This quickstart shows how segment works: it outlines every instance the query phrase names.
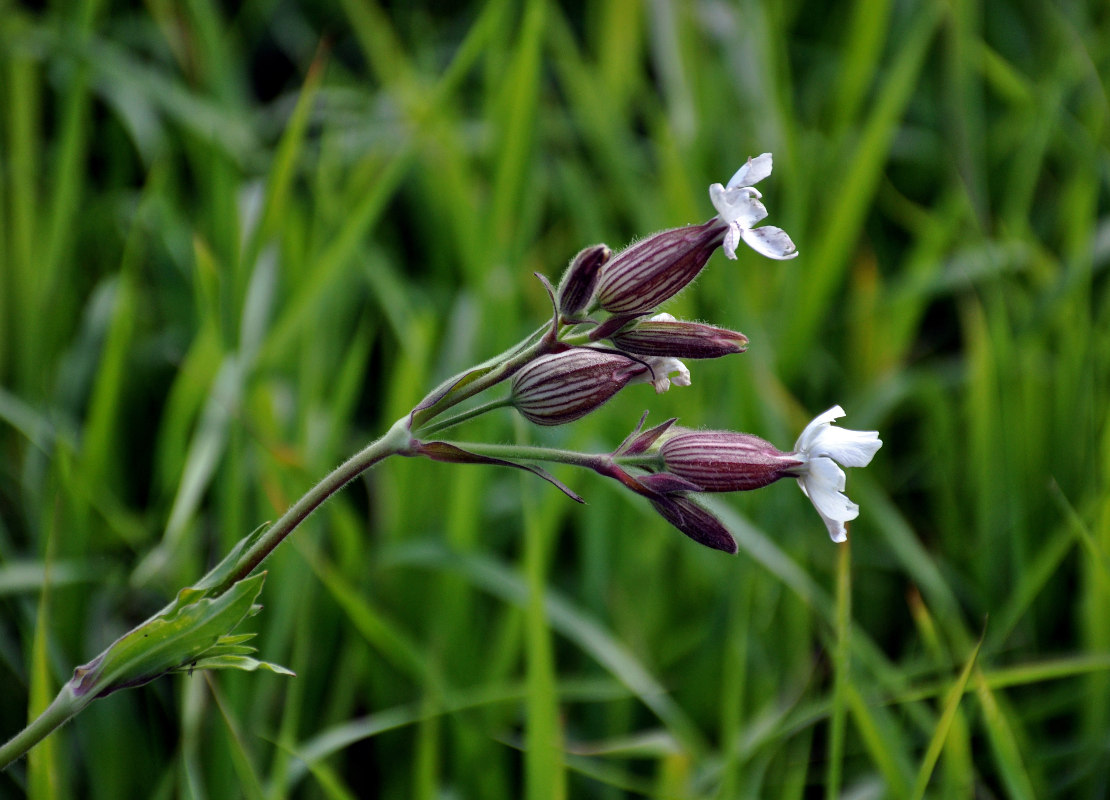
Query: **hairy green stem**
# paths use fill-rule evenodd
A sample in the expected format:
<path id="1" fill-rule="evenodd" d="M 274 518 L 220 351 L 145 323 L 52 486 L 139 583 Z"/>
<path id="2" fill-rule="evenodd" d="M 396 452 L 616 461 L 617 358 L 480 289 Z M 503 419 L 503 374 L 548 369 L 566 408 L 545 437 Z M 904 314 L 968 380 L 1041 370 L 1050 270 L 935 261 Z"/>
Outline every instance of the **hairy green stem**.
<path id="1" fill-rule="evenodd" d="M 352 480 L 385 458 L 407 451 L 412 441 L 406 416 L 396 422 L 387 433 L 354 455 L 326 476 L 308 491 L 271 526 L 261 533 L 237 558 L 229 571 L 211 585 L 204 587 L 210 596 L 219 596 L 252 573 L 259 564 L 317 508 Z M 76 676 L 64 685 L 46 710 L 0 748 L 0 771 L 11 764 L 53 731 L 84 709 L 98 695 L 75 691 Z M 196 585 L 202 586 L 224 567 L 222 563 Z"/>
<path id="2" fill-rule="evenodd" d="M 318 507 L 352 480 L 388 456 L 400 454 L 408 449 L 412 440 L 408 426 L 408 417 L 404 416 L 392 425 L 388 432 L 354 455 L 330 473 L 307 492 L 259 537 L 257 541 L 242 554 L 233 570 L 215 589 L 214 594 L 219 594 L 247 576 L 290 534 Z"/>
<path id="3" fill-rule="evenodd" d="M 93 698 L 88 696 L 76 696 L 68 682 L 45 710 L 22 730 L 0 747 L 0 771 L 2 771 L 50 734 L 86 707 Z"/>
<path id="4" fill-rule="evenodd" d="M 433 436 L 469 420 L 496 409 L 511 406 L 512 402 L 511 398 L 501 398 L 503 399 L 492 400 L 452 416 L 427 425 L 421 429 L 421 436 Z"/>
<path id="5" fill-rule="evenodd" d="M 610 454 L 593 454 L 539 446 L 453 441 L 449 441 L 445 443 L 478 455 L 510 461 L 537 461 L 568 464 L 588 468 L 595 471 L 606 464 L 615 464 L 625 467 L 637 467 L 655 469 L 662 469 L 661 457 L 656 452 L 632 456 L 614 456 Z"/>

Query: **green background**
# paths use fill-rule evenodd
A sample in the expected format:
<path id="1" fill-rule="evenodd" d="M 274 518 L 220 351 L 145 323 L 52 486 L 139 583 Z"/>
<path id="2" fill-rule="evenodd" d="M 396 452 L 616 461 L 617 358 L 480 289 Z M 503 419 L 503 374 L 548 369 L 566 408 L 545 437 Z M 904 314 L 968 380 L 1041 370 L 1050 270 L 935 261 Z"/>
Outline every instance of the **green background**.
<path id="1" fill-rule="evenodd" d="M 457 437 L 611 450 L 650 408 L 650 421 L 750 431 L 787 450 L 810 417 L 839 402 L 848 428 L 880 430 L 885 445 L 869 468 L 849 471 L 848 493 L 863 509 L 840 549 L 792 481 L 713 504 L 741 542 L 738 558 L 699 548 L 656 516 L 646 502 L 589 473 L 554 471 L 589 502 L 583 508 L 530 476 L 503 469 L 390 459 L 319 512 L 267 563 L 259 653 L 299 675 L 179 675 L 101 700 L 0 777 L 0 796 L 73 797 L 725 798 L 746 797 L 1103 797 L 1110 789 L 1110 283 L 1110 8 L 1104 2 L 651 2 L 319 3 L 150 0 L 142 5 L 90 2 L 0 7 L 0 737 L 13 735 L 70 674 L 400 416 L 440 379 L 511 345 L 551 312 L 534 271 L 556 278 L 577 249 L 598 241 L 612 245 L 713 216 L 706 190 L 754 154 L 774 152 L 775 172 L 760 186 L 773 223 L 789 231 L 802 255 L 790 262 L 715 255 L 701 279 L 665 310 L 747 333 L 748 354 L 692 365 L 694 385 L 656 397 L 648 386 L 630 387 L 601 411 L 564 429 L 536 430 L 504 410 L 460 429 Z"/>

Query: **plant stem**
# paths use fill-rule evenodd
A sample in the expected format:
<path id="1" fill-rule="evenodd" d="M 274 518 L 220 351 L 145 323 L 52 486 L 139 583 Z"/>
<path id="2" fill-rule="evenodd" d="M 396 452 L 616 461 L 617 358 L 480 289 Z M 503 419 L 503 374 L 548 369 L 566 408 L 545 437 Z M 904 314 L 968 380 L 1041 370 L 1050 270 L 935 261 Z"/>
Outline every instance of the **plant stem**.
<path id="1" fill-rule="evenodd" d="M 420 432 L 422 436 L 434 436 L 450 428 L 474 418 L 489 411 L 513 405 L 510 397 L 501 399 L 492 400 L 453 416 L 423 427 Z"/>
<path id="2" fill-rule="evenodd" d="M 356 477 L 387 457 L 405 452 L 412 442 L 407 415 L 392 425 L 389 431 L 350 458 L 326 476 L 307 492 L 239 556 L 228 574 L 210 587 L 205 587 L 212 596 L 219 596 L 252 573 L 261 562 L 318 507 Z M 97 696 L 93 693 L 77 695 L 73 679 L 64 685 L 46 710 L 0 748 L 0 771 L 19 758 L 49 734 L 82 710 Z M 206 581 L 202 578 L 198 586 Z"/>
<path id="3" fill-rule="evenodd" d="M 409 448 L 411 440 L 407 415 L 393 424 L 385 434 L 354 455 L 326 476 L 308 491 L 271 526 L 261 534 L 258 540 L 243 553 L 231 574 L 218 584 L 213 594 L 218 595 L 249 575 L 262 561 L 318 507 L 352 480 L 388 456 L 400 454 Z"/>
<path id="4" fill-rule="evenodd" d="M 601 459 L 607 459 L 608 455 L 599 455 L 537 446 L 449 441 L 448 444 L 478 455 L 510 461 L 540 461 L 562 463 L 594 469 Z"/>
<path id="5" fill-rule="evenodd" d="M 618 464 L 624 467 L 639 467 L 647 469 L 657 469 L 662 467 L 659 453 L 650 453 L 632 456 L 613 456 L 609 454 L 594 454 L 537 446 L 472 442 L 449 441 L 445 443 L 475 454 L 510 461 L 538 461 L 569 464 L 596 470 L 606 464 Z"/>
<path id="6" fill-rule="evenodd" d="M 93 697 L 79 697 L 75 695 L 69 683 L 66 683 L 55 698 L 45 710 L 22 730 L 0 747 L 0 772 L 27 752 L 46 737 L 86 707 Z"/>

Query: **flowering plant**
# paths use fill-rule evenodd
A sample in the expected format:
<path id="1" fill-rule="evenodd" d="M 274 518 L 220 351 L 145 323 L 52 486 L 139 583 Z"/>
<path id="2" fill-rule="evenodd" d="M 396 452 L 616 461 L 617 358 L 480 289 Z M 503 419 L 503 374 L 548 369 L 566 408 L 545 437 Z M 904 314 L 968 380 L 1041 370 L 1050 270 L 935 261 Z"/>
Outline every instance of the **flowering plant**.
<path id="1" fill-rule="evenodd" d="M 865 467 L 882 445 L 877 433 L 846 430 L 831 424 L 845 413 L 838 405 L 818 416 L 803 430 L 791 452 L 783 452 L 752 434 L 679 428 L 674 418 L 645 430 L 646 413 L 630 435 L 610 453 L 584 453 L 559 449 L 441 439 L 441 434 L 493 409 L 511 407 L 537 426 L 563 425 L 590 414 L 628 386 L 649 382 L 660 393 L 692 382 L 684 359 L 718 358 L 744 352 L 750 344 L 745 334 L 698 322 L 681 321 L 657 309 L 695 279 L 719 247 L 733 260 L 740 240 L 765 257 L 783 260 L 798 256 L 792 239 L 781 228 L 755 225 L 768 214 L 754 185 L 771 175 L 773 157 L 768 152 L 746 162 L 725 185 L 712 184 L 708 194 L 719 215 L 705 223 L 660 231 L 614 254 L 605 244 L 586 248 L 572 260 L 556 288 L 540 275 L 552 301 L 552 318 L 507 352 L 461 372 L 435 388 L 379 438 L 322 479 L 275 522 L 243 538 L 222 562 L 161 612 L 123 636 L 86 665 L 78 667 L 45 713 L 0 749 L 1 769 L 98 697 L 177 671 L 199 669 L 288 670 L 251 658 L 250 635 L 230 632 L 255 611 L 264 573 L 254 574 L 260 563 L 320 505 L 358 475 L 390 456 L 425 457 L 442 462 L 487 464 L 525 469 L 549 481 L 577 502 L 582 499 L 539 465 L 546 462 L 570 464 L 595 471 L 641 496 L 669 523 L 701 545 L 735 554 L 737 543 L 722 523 L 696 499 L 697 494 L 754 490 L 786 477 L 796 478 L 836 541 L 845 541 L 847 522 L 858 517 L 859 507 L 846 498 L 844 467 Z M 483 402 L 476 398 L 507 384 L 508 392 Z"/>

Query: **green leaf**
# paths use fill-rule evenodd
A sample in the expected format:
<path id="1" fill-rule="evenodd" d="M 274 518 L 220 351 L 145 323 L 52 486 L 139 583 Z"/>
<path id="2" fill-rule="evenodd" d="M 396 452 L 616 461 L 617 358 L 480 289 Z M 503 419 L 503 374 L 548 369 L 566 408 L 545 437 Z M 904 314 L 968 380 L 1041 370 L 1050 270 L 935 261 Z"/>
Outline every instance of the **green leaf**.
<path id="1" fill-rule="evenodd" d="M 234 572 L 243 554 L 248 551 L 269 527 L 271 523 L 264 523 L 238 542 L 220 562 L 214 567 L 199 581 L 191 587 L 180 592 L 176 603 L 180 602 L 184 593 L 194 591 L 198 591 L 203 594 L 207 594 L 227 580 Z"/>
<path id="2" fill-rule="evenodd" d="M 207 658 L 227 656 L 246 655 L 250 655 L 256 652 L 256 648 L 248 646 L 232 645 L 225 645 L 220 643 L 204 652 L 200 658 Z"/>
<path id="3" fill-rule="evenodd" d="M 950 688 L 945 698 L 941 715 L 922 761 L 912 793 L 912 798 L 919 799 L 924 797 L 933 771 L 949 733 L 956 719 L 959 705 L 977 659 L 982 642 L 981 639 L 972 652 L 958 678 Z"/>
<path id="4" fill-rule="evenodd" d="M 283 666 L 269 662 L 259 660 L 243 655 L 217 655 L 209 657 L 200 658 L 186 666 L 179 667 L 171 671 L 190 674 L 195 670 L 235 669 L 247 672 L 252 672 L 260 670 L 270 671 L 276 674 L 295 677 L 295 673 Z"/>
<path id="5" fill-rule="evenodd" d="M 163 612 L 127 633 L 91 662 L 76 669 L 70 683 L 75 695 L 101 697 L 121 689 L 143 684 L 198 659 L 215 646 L 246 617 L 252 613 L 254 602 L 261 590 L 266 573 L 259 574 L 236 583 L 218 598 L 208 598 L 195 588 L 182 589 L 174 603 Z"/>

